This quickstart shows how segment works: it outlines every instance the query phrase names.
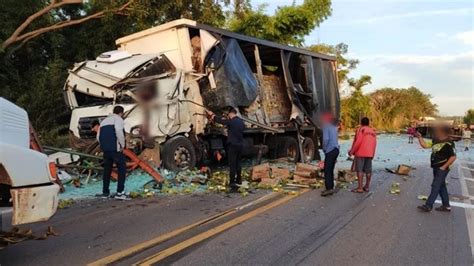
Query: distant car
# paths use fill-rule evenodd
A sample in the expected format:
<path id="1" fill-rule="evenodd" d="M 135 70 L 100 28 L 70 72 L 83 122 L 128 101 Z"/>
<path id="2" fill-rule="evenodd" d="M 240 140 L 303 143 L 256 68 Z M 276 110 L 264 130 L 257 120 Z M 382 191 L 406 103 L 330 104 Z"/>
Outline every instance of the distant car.
<path id="1" fill-rule="evenodd" d="M 49 164 L 47 156 L 40 152 L 30 149 L 30 136 L 29 121 L 27 112 L 21 108 L 1 97 L 0 98 L 0 188 L 1 192 L 0 196 L 4 205 L 12 204 L 13 211 L 11 224 L 16 225 L 48 220 L 57 211 L 59 186 L 53 182 L 51 171 L 55 171 Z"/>

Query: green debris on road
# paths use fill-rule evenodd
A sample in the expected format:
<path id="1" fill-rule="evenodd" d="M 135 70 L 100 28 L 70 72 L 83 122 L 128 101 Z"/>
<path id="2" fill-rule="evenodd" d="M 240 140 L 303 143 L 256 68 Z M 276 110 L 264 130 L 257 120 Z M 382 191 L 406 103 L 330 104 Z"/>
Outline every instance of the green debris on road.
<path id="1" fill-rule="evenodd" d="M 401 191 L 400 188 L 400 183 L 394 182 L 391 186 L 389 192 L 391 194 L 399 195 Z"/>
<path id="2" fill-rule="evenodd" d="M 426 201 L 428 198 L 428 196 L 424 195 L 418 195 L 417 199 L 418 198 L 420 200 Z"/>

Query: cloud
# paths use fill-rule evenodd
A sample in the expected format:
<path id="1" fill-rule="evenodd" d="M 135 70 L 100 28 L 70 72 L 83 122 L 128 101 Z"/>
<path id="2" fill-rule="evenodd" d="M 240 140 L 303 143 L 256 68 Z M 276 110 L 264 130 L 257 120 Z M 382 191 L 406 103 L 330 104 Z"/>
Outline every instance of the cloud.
<path id="1" fill-rule="evenodd" d="M 464 43 L 465 44 L 473 46 L 474 44 L 474 30 L 472 31 L 461 32 L 454 35 L 454 39 L 458 40 Z"/>
<path id="2" fill-rule="evenodd" d="M 374 88 L 387 87 L 400 87 L 415 86 L 432 95 L 433 101 L 439 106 L 440 114 L 451 115 L 462 115 L 466 110 L 474 105 L 474 50 L 469 52 L 435 55 L 399 54 L 383 54 L 361 55 L 358 57 L 365 66 L 374 70 L 373 77 L 373 84 Z"/>

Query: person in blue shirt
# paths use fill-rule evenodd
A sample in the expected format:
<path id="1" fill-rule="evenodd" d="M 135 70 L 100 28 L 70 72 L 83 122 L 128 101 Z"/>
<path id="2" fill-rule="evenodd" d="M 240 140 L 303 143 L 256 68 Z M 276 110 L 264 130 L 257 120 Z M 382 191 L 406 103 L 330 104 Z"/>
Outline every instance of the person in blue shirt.
<path id="1" fill-rule="evenodd" d="M 322 115 L 322 132 L 323 138 L 322 145 L 323 151 L 325 155 L 324 162 L 325 190 L 321 192 L 321 196 L 329 196 L 335 193 L 334 186 L 334 172 L 335 166 L 339 153 L 338 134 L 338 130 L 336 126 L 334 117 L 331 113 L 327 112 Z"/>

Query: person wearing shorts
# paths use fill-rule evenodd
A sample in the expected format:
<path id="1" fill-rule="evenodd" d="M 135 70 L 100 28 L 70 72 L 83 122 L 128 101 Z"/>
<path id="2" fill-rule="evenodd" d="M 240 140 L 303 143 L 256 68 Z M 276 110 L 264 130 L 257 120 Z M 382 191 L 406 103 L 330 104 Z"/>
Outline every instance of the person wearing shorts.
<path id="1" fill-rule="evenodd" d="M 349 156 L 355 156 L 354 162 L 354 168 L 357 173 L 358 181 L 358 187 L 352 190 L 352 192 L 359 193 L 368 192 L 372 175 L 372 161 L 375 154 L 376 144 L 376 133 L 374 129 L 370 127 L 370 123 L 369 118 L 365 117 L 361 119 L 361 125 L 356 132 L 356 134 L 351 148 L 349 152 Z M 365 174 L 366 179 L 365 186 L 363 183 L 363 178 Z"/>
<path id="2" fill-rule="evenodd" d="M 374 158 L 364 157 L 357 157 L 353 160 L 355 160 L 354 165 L 355 163 L 355 168 L 356 172 L 361 173 L 363 173 L 367 175 L 371 175 L 372 173 L 372 159 Z"/>

